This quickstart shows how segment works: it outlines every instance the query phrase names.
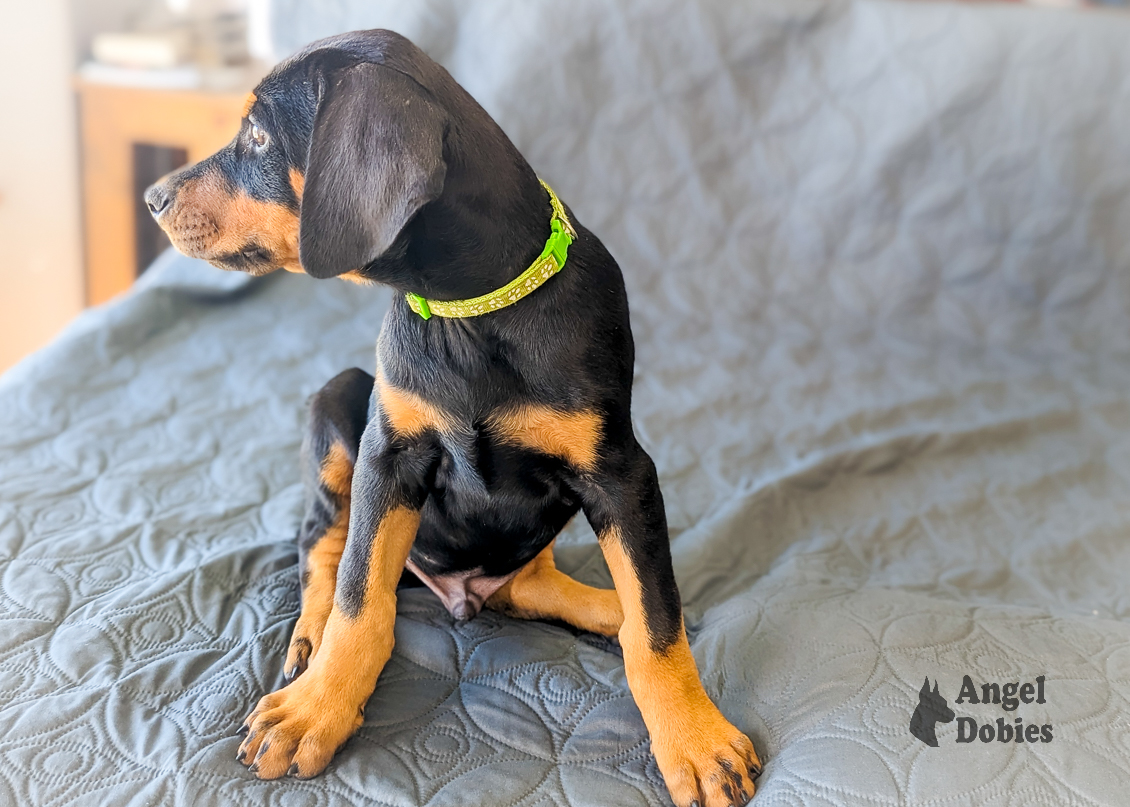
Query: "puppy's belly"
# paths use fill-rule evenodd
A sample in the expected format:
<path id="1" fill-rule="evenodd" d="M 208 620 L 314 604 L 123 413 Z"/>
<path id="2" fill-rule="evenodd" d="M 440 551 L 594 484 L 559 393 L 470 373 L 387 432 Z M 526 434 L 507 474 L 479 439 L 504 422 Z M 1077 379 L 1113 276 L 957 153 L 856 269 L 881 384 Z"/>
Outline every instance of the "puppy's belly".
<path id="1" fill-rule="evenodd" d="M 478 614 L 486 600 L 500 588 L 517 575 L 520 569 L 501 576 L 490 576 L 483 574 L 481 568 L 465 571 L 440 574 L 426 574 L 410 557 L 406 563 L 406 567 L 434 592 L 454 618 L 461 621 L 469 620 Z"/>
<path id="2" fill-rule="evenodd" d="M 406 567 L 434 592 L 456 619 L 467 620 L 476 616 L 490 596 L 511 580 L 554 539 L 581 506 L 565 481 L 565 470 L 562 461 L 522 449 L 480 445 L 476 456 L 450 463 L 441 484 L 432 489 L 422 508 L 420 524 Z"/>

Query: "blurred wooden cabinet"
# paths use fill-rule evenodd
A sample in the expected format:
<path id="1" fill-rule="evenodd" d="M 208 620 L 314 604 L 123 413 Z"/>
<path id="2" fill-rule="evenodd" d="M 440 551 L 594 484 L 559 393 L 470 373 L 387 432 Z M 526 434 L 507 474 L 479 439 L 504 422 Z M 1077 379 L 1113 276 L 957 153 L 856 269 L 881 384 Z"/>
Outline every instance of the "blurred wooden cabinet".
<path id="1" fill-rule="evenodd" d="M 222 93 L 192 90 L 165 90 L 99 84 L 78 80 L 81 121 L 86 301 L 89 306 L 103 302 L 130 287 L 165 238 L 149 217 L 140 195 L 148 184 L 181 164 L 201 160 L 231 140 L 237 132 L 246 93 Z"/>

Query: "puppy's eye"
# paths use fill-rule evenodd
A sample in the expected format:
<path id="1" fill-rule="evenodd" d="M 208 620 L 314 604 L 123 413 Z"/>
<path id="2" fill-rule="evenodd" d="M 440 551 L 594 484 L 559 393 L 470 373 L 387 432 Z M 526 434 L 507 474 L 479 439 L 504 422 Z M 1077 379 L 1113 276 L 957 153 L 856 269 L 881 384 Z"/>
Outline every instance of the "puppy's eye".
<path id="1" fill-rule="evenodd" d="M 257 124 L 252 124 L 250 134 L 252 140 L 257 147 L 261 148 L 265 147 L 269 139 L 267 133 L 260 128 Z"/>

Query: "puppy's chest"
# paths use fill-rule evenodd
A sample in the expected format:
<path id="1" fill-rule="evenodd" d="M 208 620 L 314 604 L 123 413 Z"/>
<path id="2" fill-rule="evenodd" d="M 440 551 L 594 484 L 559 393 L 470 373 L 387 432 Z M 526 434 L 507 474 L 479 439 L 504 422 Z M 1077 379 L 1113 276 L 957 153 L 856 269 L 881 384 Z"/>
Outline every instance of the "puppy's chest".
<path id="1" fill-rule="evenodd" d="M 423 510 L 420 528 L 407 567 L 439 596 L 456 619 L 472 618 L 491 595 L 548 544 L 580 506 L 572 485 L 579 465 L 591 463 L 595 450 L 594 425 L 585 416 L 561 417 L 559 413 L 532 412 L 527 408 L 516 414 L 511 410 L 477 423 L 468 420 L 451 422 L 448 430 L 436 434 L 440 455 Z"/>
<path id="2" fill-rule="evenodd" d="M 562 462 L 575 472 L 585 473 L 595 469 L 602 437 L 603 423 L 599 414 L 592 409 L 580 408 L 569 410 L 540 402 L 516 400 L 483 407 L 443 394 L 427 398 L 389 383 L 381 376 L 377 382 L 381 409 L 394 436 L 414 437 L 429 433 L 436 435 L 447 457 L 460 469 L 479 468 L 486 477 L 490 475 L 491 458 L 510 448 L 543 455 Z"/>

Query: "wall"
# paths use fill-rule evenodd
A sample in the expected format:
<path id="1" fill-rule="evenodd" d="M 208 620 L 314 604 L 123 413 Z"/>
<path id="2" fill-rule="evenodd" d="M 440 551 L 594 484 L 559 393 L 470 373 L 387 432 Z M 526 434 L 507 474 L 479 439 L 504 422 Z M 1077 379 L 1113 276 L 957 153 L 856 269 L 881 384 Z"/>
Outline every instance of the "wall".
<path id="1" fill-rule="evenodd" d="M 9 78 L 0 83 L 0 105 L 5 123 L 0 128 L 0 372 L 45 343 L 83 307 L 83 292 L 76 117 L 71 78 L 74 60 L 67 0 L 0 1 L 0 74 Z"/>

